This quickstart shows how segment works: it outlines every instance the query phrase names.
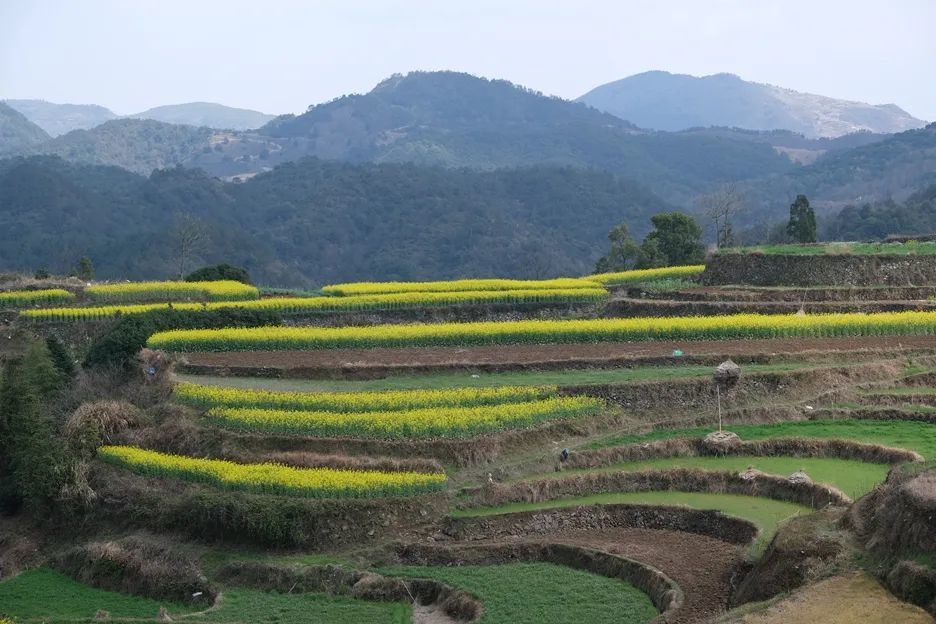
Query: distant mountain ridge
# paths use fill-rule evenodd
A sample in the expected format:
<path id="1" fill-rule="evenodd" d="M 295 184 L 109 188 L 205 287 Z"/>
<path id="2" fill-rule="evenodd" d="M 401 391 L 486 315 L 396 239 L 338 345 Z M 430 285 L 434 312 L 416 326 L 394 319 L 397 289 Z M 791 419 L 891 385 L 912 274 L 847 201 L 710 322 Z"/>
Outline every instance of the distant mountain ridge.
<path id="1" fill-rule="evenodd" d="M 766 142 L 722 136 L 649 132 L 582 104 L 543 95 L 503 80 L 489 80 L 457 72 L 418 72 L 387 78 L 367 94 L 346 96 L 311 108 L 304 114 L 280 116 L 256 131 L 221 131 L 149 121 L 146 127 L 141 120 L 119 119 L 89 130 L 70 133 L 27 153 L 51 153 L 72 161 L 121 166 L 146 175 L 154 168 L 177 165 L 200 168 L 220 178 L 249 177 L 308 156 L 352 162 L 397 162 L 485 170 L 542 165 L 559 165 L 603 169 L 643 183 L 671 202 L 685 202 L 717 182 L 783 173 L 794 166 L 793 161 Z"/>
<path id="2" fill-rule="evenodd" d="M 18 111 L 53 137 L 61 136 L 75 130 L 89 130 L 114 119 L 139 119 L 160 121 L 166 123 L 204 127 L 220 130 L 249 130 L 259 128 L 277 117 L 257 111 L 232 107 L 210 102 L 196 102 L 159 106 L 131 115 L 121 116 L 102 106 L 94 105 L 59 104 L 41 100 L 5 99 L 6 104 Z"/>
<path id="3" fill-rule="evenodd" d="M 12 99 L 4 100 L 6 104 L 18 111 L 53 137 L 59 136 L 77 129 L 90 129 L 118 117 L 115 113 L 100 105 L 59 104 L 42 100 Z"/>
<path id="4" fill-rule="evenodd" d="M 735 75 L 725 73 L 699 77 L 662 71 L 650 71 L 598 86 L 576 100 L 646 128 L 669 131 L 677 131 L 695 127 L 724 126 L 756 130 L 784 129 L 799 133 L 809 138 L 836 137 L 856 132 L 893 133 L 924 127 L 925 123 L 893 104 L 873 105 L 800 92 L 771 85 L 746 81 Z"/>
<path id="5" fill-rule="evenodd" d="M 253 110 L 231 107 L 215 103 L 203 102 L 193 102 L 181 104 L 159 106 L 127 117 L 134 119 L 148 119 L 167 123 L 189 125 L 199 127 L 203 126 L 215 129 L 246 130 L 257 129 L 274 119 L 276 116 Z"/>
<path id="6" fill-rule="evenodd" d="M 22 114 L 0 101 L 0 157 L 26 152 L 48 140 L 49 136 L 43 129 L 31 122 Z"/>

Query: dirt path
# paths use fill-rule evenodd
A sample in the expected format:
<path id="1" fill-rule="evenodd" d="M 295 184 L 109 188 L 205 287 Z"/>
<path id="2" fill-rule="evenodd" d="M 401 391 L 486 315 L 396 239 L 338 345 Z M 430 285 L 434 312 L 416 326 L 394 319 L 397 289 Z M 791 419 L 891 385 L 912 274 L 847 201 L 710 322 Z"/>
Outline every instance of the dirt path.
<path id="1" fill-rule="evenodd" d="M 444 613 L 441 609 L 434 605 L 427 605 L 413 604 L 412 620 L 413 624 L 458 624 L 458 621 Z"/>
<path id="2" fill-rule="evenodd" d="M 690 624 L 702 622 L 725 611 L 731 588 L 731 576 L 743 559 L 744 548 L 714 538 L 691 533 L 666 530 L 627 528 L 611 528 L 595 530 L 550 533 L 548 537 L 524 540 L 533 543 L 558 543 L 595 549 L 630 558 L 655 567 L 675 581 L 685 595 L 683 606 L 672 613 L 667 620 L 667 624 Z M 477 545 L 484 543 L 475 541 L 466 544 Z"/>
<path id="3" fill-rule="evenodd" d="M 652 364 L 666 364 L 681 361 L 672 356 L 674 350 L 682 350 L 683 358 L 781 355 L 839 352 L 880 352 L 899 349 L 936 351 L 936 336 L 805 338 L 675 342 L 671 341 L 623 343 L 573 344 L 449 347 L 342 349 L 312 351 L 262 351 L 185 354 L 184 359 L 187 373 L 311 377 L 338 371 L 350 375 L 368 373 L 376 375 L 397 372 L 427 372 L 452 368 L 469 368 L 491 370 L 531 368 L 568 368 L 582 366 Z"/>

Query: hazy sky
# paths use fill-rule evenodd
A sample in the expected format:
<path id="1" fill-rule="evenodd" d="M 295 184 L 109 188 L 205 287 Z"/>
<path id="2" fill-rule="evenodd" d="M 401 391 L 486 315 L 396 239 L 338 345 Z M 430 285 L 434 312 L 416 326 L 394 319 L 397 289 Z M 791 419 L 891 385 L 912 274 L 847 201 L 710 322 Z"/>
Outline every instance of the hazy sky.
<path id="1" fill-rule="evenodd" d="M 57 102 L 100 103 L 123 115 L 158 105 L 190 101 L 212 101 L 274 113 L 293 112 L 346 93 L 364 92 L 395 71 L 452 69 L 502 79 L 571 99 L 602 83 L 654 68 L 698 75 L 732 71 L 743 78 L 836 97 L 879 103 L 894 102 L 920 118 L 936 120 L 936 39 L 932 34 L 936 18 L 936 0 L 649 0 L 645 1 L 455 0 L 306 0 L 0 0 L 0 98 L 40 98 Z"/>

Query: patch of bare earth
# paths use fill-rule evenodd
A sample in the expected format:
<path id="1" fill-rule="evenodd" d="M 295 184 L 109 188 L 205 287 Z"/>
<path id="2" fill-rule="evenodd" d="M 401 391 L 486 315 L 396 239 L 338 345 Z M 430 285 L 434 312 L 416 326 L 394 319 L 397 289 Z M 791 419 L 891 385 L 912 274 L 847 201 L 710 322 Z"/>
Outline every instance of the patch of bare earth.
<path id="1" fill-rule="evenodd" d="M 427 605 L 413 604 L 412 619 L 413 624 L 457 624 L 458 621 L 444 613 L 442 609 L 435 605 Z"/>
<path id="2" fill-rule="evenodd" d="M 198 353 L 185 354 L 184 362 L 194 367 L 216 368 L 220 374 L 237 372 L 237 368 L 255 372 L 260 369 L 291 371 L 298 375 L 331 369 L 358 371 L 389 369 L 454 368 L 464 367 L 491 368 L 506 366 L 517 368 L 633 364 L 639 360 L 680 360 L 671 356 L 677 348 L 686 357 L 711 356 L 757 356 L 841 352 L 880 352 L 898 349 L 929 351 L 936 350 L 936 336 L 878 336 L 872 337 L 810 338 L 704 341 L 664 341 L 621 343 L 475 346 L 313 350 L 303 351 L 261 351 Z"/>
<path id="3" fill-rule="evenodd" d="M 934 618 L 921 609 L 900 601 L 869 576 L 862 572 L 828 579 L 801 589 L 780 601 L 763 610 L 727 618 L 724 624 L 933 624 Z"/>
<path id="4" fill-rule="evenodd" d="M 636 560 L 655 567 L 675 581 L 683 591 L 685 597 L 683 606 L 669 614 L 666 620 L 667 624 L 689 624 L 706 621 L 726 611 L 730 593 L 732 575 L 742 562 L 744 554 L 742 547 L 710 537 L 678 531 L 629 528 L 609 528 L 596 530 L 551 533 L 548 538 L 524 540 L 539 543 L 558 543 L 595 549 Z"/>

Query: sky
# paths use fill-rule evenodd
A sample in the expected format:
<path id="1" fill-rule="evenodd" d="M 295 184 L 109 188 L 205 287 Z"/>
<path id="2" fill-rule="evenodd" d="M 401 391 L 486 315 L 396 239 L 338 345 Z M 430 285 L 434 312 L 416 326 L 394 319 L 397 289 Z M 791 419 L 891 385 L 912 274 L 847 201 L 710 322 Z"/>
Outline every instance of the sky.
<path id="1" fill-rule="evenodd" d="M 157 105 L 206 100 L 271 113 L 297 112 L 344 94 L 366 92 L 388 75 L 415 70 L 456 70 L 490 78 L 502 78 L 545 93 L 572 99 L 601 84 L 654 69 L 697 75 L 730 72 L 751 80 L 834 97 L 876 103 L 895 103 L 917 117 L 936 121 L 936 36 L 936 0 L 573 0 L 183 0 L 0 0 L 0 97 L 101 104 L 120 114 L 132 114 Z"/>

